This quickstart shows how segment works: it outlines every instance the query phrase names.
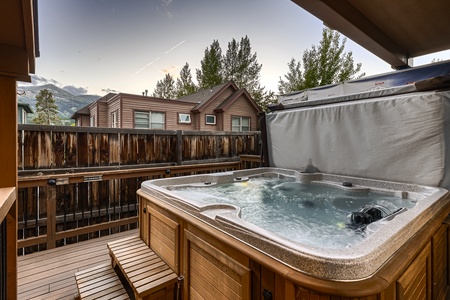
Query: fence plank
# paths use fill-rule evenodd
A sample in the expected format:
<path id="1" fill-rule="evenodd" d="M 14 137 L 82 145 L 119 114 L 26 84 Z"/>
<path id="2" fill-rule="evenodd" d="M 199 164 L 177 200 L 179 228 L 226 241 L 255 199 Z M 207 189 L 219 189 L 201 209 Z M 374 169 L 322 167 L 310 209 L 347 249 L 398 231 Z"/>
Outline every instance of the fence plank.
<path id="1" fill-rule="evenodd" d="M 72 168 L 78 167 L 77 162 L 77 134 L 74 132 L 67 132 L 65 135 L 65 144 L 64 159 L 64 163 L 65 167 Z"/>
<path id="2" fill-rule="evenodd" d="M 109 164 L 109 135 L 106 133 L 101 133 L 100 135 L 99 133 L 100 151 L 100 165 L 103 166 L 108 166 Z"/>
<path id="3" fill-rule="evenodd" d="M 99 134 L 97 133 L 89 133 L 88 137 L 89 157 L 89 166 L 92 167 L 96 167 L 100 165 L 100 155 L 99 138 Z"/>
<path id="4" fill-rule="evenodd" d="M 84 132 L 78 132 L 77 135 L 77 153 L 78 157 L 77 159 L 78 163 L 78 167 L 88 167 L 89 165 L 89 156 L 88 137 L 88 133 Z"/>

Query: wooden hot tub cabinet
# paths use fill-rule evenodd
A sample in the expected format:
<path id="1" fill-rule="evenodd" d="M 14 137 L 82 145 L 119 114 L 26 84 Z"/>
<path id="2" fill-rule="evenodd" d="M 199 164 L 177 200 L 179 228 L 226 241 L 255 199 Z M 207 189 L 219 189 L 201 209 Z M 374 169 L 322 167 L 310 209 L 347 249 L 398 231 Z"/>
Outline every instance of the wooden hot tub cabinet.
<path id="1" fill-rule="evenodd" d="M 182 292 L 183 299 L 341 299 L 446 299 L 449 282 L 449 227 L 446 221 L 450 208 L 449 203 L 439 212 L 404 245 L 371 277 L 355 281 L 332 281 L 313 277 L 292 268 L 274 259 L 183 211 L 139 190 L 140 216 L 140 237 L 178 274 L 183 275 Z"/>

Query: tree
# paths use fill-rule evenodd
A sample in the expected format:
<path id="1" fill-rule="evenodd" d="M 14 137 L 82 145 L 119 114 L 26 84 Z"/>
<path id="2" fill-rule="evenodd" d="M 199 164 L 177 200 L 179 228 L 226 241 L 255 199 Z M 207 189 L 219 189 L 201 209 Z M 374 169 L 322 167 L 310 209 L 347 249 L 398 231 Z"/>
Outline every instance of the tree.
<path id="1" fill-rule="evenodd" d="M 223 83 L 222 70 L 222 54 L 220 46 L 218 40 L 214 40 L 210 47 L 206 48 L 204 57 L 201 63 L 201 69 L 196 70 L 198 85 L 200 90 L 209 88 L 217 85 Z"/>
<path id="2" fill-rule="evenodd" d="M 173 78 L 170 74 L 166 74 L 164 78 L 162 80 L 158 81 L 155 88 L 153 93 L 153 97 L 155 97 L 167 99 L 173 99 L 176 97 L 175 90 L 175 82 Z"/>
<path id="3" fill-rule="evenodd" d="M 186 61 L 186 63 L 183 67 L 180 72 L 180 76 L 177 80 L 176 85 L 176 97 L 179 98 L 196 92 L 197 88 L 192 79 L 191 71 L 189 67 L 189 65 Z"/>
<path id="4" fill-rule="evenodd" d="M 288 63 L 289 70 L 284 80 L 280 77 L 278 89 L 281 94 L 288 93 L 293 91 L 306 89 L 329 84 L 339 83 L 353 79 L 360 78 L 366 74 L 363 73 L 358 75 L 361 69 L 362 64 L 358 63 L 355 67 L 352 52 L 344 52 L 346 41 L 346 37 L 341 41 L 339 33 L 328 28 L 324 28 L 322 34 L 322 39 L 317 47 L 314 44 L 310 50 L 306 50 L 303 54 L 303 71 L 302 73 L 300 61 L 293 59 Z"/>
<path id="5" fill-rule="evenodd" d="M 285 75 L 286 81 L 281 80 L 281 77 L 279 83 L 279 87 L 278 87 L 281 94 L 286 93 L 292 91 L 298 91 L 304 89 L 304 81 L 300 61 L 296 62 L 296 61 L 293 57 L 288 64 L 289 72 Z"/>
<path id="6" fill-rule="evenodd" d="M 233 80 L 238 87 L 246 89 L 254 99 L 258 102 L 262 99 L 264 92 L 264 88 L 260 86 L 260 73 L 262 68 L 262 64 L 259 64 L 257 60 L 257 53 L 252 53 L 249 37 L 244 36 L 239 43 L 233 38 L 231 42 L 228 43 L 228 48 L 226 53 L 223 57 L 223 75 L 224 81 Z"/>
<path id="7" fill-rule="evenodd" d="M 33 118 L 33 123 L 41 125 L 58 125 L 62 122 L 58 114 L 58 107 L 55 103 L 52 92 L 47 89 L 42 89 L 36 97 L 36 115 L 34 119 Z"/>

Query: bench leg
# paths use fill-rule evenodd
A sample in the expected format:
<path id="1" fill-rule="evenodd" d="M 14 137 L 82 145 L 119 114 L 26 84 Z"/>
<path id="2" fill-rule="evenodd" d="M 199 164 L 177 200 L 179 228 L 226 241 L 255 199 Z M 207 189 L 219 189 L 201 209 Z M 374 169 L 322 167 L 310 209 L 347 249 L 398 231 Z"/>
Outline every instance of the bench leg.
<path id="1" fill-rule="evenodd" d="M 112 255 L 110 255 L 112 269 L 113 268 L 114 270 L 117 264 L 116 260 L 114 259 Z"/>

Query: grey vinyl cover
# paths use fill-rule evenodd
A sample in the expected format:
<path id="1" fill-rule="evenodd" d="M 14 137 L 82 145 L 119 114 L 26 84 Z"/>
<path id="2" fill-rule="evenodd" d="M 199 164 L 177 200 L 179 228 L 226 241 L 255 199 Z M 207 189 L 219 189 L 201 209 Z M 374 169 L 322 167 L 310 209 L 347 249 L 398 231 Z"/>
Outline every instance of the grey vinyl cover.
<path id="1" fill-rule="evenodd" d="M 266 115 L 269 165 L 275 167 L 296 169 L 309 172 L 319 172 L 346 175 L 384 180 L 450 188 L 450 179 L 446 172 L 450 166 L 450 138 L 449 125 L 450 91 L 433 91 L 431 92 L 421 92 L 336 103 L 277 111 Z"/>

